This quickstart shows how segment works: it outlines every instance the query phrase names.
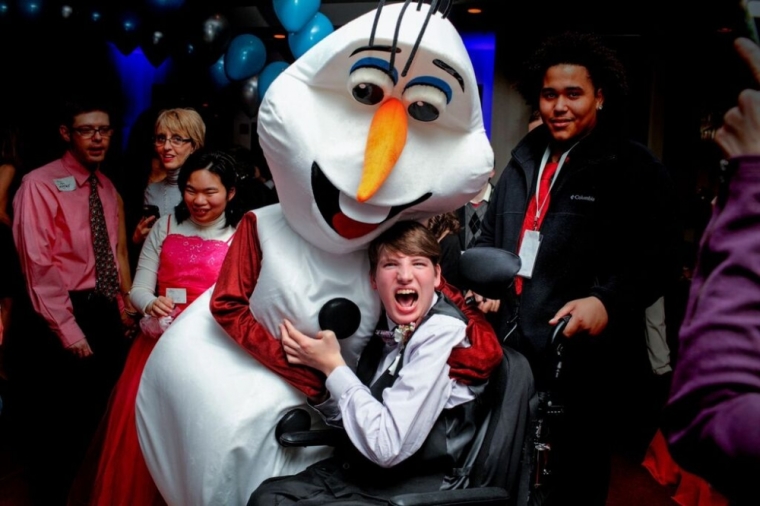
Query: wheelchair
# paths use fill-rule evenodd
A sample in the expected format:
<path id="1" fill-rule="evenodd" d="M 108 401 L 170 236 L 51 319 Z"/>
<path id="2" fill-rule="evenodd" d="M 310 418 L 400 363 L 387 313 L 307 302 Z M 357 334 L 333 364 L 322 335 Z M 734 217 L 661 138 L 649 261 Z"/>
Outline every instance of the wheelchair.
<path id="1" fill-rule="evenodd" d="M 484 506 L 527 505 L 534 488 L 536 436 L 541 436 L 536 431 L 541 405 L 534 383 L 530 365 L 523 355 L 508 347 L 503 347 L 503 356 L 500 364 L 492 374 L 480 398 L 487 409 L 461 465 L 456 488 L 426 492 L 400 494 L 386 499 L 389 506 L 461 505 Z M 465 279 L 466 287 L 484 295 L 496 298 L 493 294 L 502 293 L 511 283 L 520 266 L 520 260 L 516 255 L 494 248 L 477 248 L 465 251 L 460 262 L 460 271 Z M 319 445 L 337 446 L 351 443 L 341 429 L 310 430 L 311 418 L 308 412 L 299 408 L 288 412 L 277 425 L 275 436 L 281 445 L 287 447 L 301 447 Z"/>

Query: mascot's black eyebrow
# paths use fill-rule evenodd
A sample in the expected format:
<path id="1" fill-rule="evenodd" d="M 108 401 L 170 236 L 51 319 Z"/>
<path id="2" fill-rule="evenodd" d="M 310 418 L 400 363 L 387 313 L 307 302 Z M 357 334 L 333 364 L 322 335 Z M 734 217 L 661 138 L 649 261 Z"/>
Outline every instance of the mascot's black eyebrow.
<path id="1" fill-rule="evenodd" d="M 363 46 L 353 51 L 350 56 L 353 56 L 361 52 L 368 51 L 378 51 L 391 53 L 390 52 L 394 49 L 390 46 L 377 46 L 369 45 L 367 46 Z M 401 52 L 401 48 L 396 48 L 395 51 L 397 53 Z"/>
<path id="2" fill-rule="evenodd" d="M 415 1 L 417 1 L 417 10 L 420 11 L 424 0 L 405 0 L 397 21 L 393 40 L 391 46 L 374 46 L 374 40 L 377 26 L 380 15 L 385 4 L 385 0 L 380 0 L 377 9 L 370 36 L 368 45 L 353 52 L 352 55 L 362 50 L 367 50 L 371 49 L 390 52 L 391 56 L 389 63 L 389 73 L 394 67 L 396 54 L 400 52 L 397 47 L 399 33 L 402 20 L 408 6 Z M 446 18 L 450 12 L 452 5 L 452 0 L 431 0 L 429 9 L 425 20 L 401 74 L 402 77 L 406 76 L 412 63 L 422 39 L 431 16 L 440 9 L 443 18 Z M 455 77 L 464 91 L 464 83 L 462 77 L 450 66 L 439 60 L 435 60 L 434 64 L 448 73 Z"/>
<path id="3" fill-rule="evenodd" d="M 452 67 L 446 63 L 439 59 L 433 60 L 433 64 L 440 68 L 449 74 L 457 80 L 460 85 L 463 93 L 465 89 L 464 81 L 461 75 Z"/>

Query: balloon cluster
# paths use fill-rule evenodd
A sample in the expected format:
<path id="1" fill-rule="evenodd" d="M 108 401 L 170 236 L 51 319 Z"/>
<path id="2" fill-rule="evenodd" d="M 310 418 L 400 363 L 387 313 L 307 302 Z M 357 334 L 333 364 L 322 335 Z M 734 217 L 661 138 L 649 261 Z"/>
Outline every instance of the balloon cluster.
<path id="1" fill-rule="evenodd" d="M 333 31 L 333 26 L 327 17 L 319 12 L 320 0 L 273 0 L 273 5 L 276 16 L 283 26 L 289 32 L 288 39 L 289 46 L 294 57 L 298 58 Z"/>
<path id="2" fill-rule="evenodd" d="M 283 61 L 268 61 L 267 49 L 263 41 L 253 33 L 241 33 L 233 36 L 231 23 L 222 13 L 215 13 L 205 18 L 197 28 L 181 14 L 187 0 L 143 0 L 131 3 L 132 9 L 122 9 L 104 0 L 103 5 L 75 0 L 0 0 L 0 23 L 7 22 L 17 15 L 28 22 L 54 17 L 70 25 L 79 24 L 78 29 L 97 30 L 127 56 L 139 47 L 152 66 L 159 67 L 170 55 L 176 61 L 208 68 L 209 79 L 217 90 L 236 89 L 239 93 L 242 110 L 253 119 L 257 114 L 259 105 L 270 84 L 289 64 Z M 288 34 L 288 45 L 294 58 L 298 58 L 334 30 L 329 18 L 319 12 L 320 0 L 272 0 L 274 13 Z"/>
<path id="3" fill-rule="evenodd" d="M 265 69 L 267 58 L 267 52 L 264 43 L 255 35 L 248 33 L 243 33 L 232 38 L 223 55 L 210 68 L 212 79 L 217 88 L 225 88 L 231 83 L 238 83 L 241 104 L 243 112 L 251 118 L 256 117 L 261 99 L 266 90 L 261 88 L 259 75 Z"/>
<path id="4" fill-rule="evenodd" d="M 255 117 L 260 103 L 269 86 L 288 65 L 285 61 L 276 61 L 266 64 L 267 58 L 266 48 L 262 41 L 253 34 L 243 33 L 233 38 L 222 57 L 210 67 L 215 85 L 222 87 L 226 86 L 231 82 L 241 82 L 240 95 L 243 111 L 251 118 Z M 273 0 L 273 7 L 278 20 L 288 32 L 288 43 L 293 57 L 298 58 L 333 31 L 333 26 L 327 17 L 319 12 L 320 0 Z"/>

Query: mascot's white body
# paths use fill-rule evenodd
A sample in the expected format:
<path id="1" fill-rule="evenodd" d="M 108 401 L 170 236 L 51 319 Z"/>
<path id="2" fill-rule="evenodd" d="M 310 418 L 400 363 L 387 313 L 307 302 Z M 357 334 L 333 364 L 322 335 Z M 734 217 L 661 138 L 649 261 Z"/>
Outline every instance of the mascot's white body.
<path id="1" fill-rule="evenodd" d="M 275 179 L 281 204 L 254 211 L 262 253 L 261 273 L 250 301 L 252 315 L 276 337 L 281 320 L 288 317 L 298 329 L 313 336 L 319 330 L 316 316 L 324 303 L 339 296 L 357 304 L 361 313 L 361 327 L 341 345 L 348 364 L 355 364 L 380 315 L 380 303 L 369 284 L 366 248 L 371 240 L 400 219 L 421 219 L 459 207 L 480 190 L 493 167 L 493 154 L 484 131 L 474 73 L 463 43 L 453 26 L 438 14 L 432 15 L 406 75 L 404 71 L 427 15 L 428 4 L 418 10 L 416 1 L 403 14 L 392 69 L 389 63 L 402 4 L 383 7 L 372 41 L 374 11 L 342 27 L 314 47 L 282 73 L 268 90 L 259 111 L 258 128 L 261 143 Z M 170 505 L 245 504 L 252 491 L 267 477 L 295 473 L 331 453 L 327 448 L 283 449 L 275 442 L 274 427 L 285 412 L 306 402 L 303 395 L 254 359 L 217 324 L 209 310 L 210 290 L 189 307 L 161 337 L 146 365 L 137 398 L 137 427 L 146 462 L 164 498 Z M 400 103 L 410 117 L 404 119 L 408 134 L 397 143 L 394 161 L 382 177 L 367 176 L 366 157 L 377 111 L 388 102 Z M 365 91 L 382 89 L 381 101 L 367 100 Z M 435 105 L 432 117 L 427 103 Z"/>

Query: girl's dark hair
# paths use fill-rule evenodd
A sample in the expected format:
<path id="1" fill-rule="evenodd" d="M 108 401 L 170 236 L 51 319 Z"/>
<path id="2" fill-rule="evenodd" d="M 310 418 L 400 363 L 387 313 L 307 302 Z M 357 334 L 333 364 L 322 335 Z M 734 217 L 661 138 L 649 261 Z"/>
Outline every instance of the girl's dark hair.
<path id="1" fill-rule="evenodd" d="M 586 68 L 595 90 L 602 89 L 604 97 L 604 110 L 600 112 L 600 119 L 607 115 L 621 112 L 628 92 L 628 87 L 625 69 L 614 51 L 605 45 L 600 38 L 592 34 L 573 32 L 567 32 L 547 38 L 526 62 L 516 88 L 531 107 L 538 108 L 540 93 L 546 71 L 552 66 L 566 64 L 582 66 Z"/>
<path id="2" fill-rule="evenodd" d="M 456 212 L 450 210 L 450 212 L 439 214 L 429 219 L 426 226 L 429 228 L 436 238 L 440 238 L 443 233 L 446 232 L 453 234 L 458 234 L 461 230 L 461 224 Z"/>
<path id="3" fill-rule="evenodd" d="M 181 223 L 190 217 L 190 212 L 184 201 L 184 194 L 190 175 L 199 170 L 206 170 L 217 175 L 228 192 L 236 188 L 238 183 L 236 162 L 231 156 L 221 151 L 209 151 L 200 149 L 192 153 L 187 159 L 180 170 L 178 178 L 178 185 L 183 197 L 182 201 L 175 207 L 175 217 L 178 223 Z M 244 211 L 239 204 L 237 194 L 227 202 L 225 209 L 226 226 L 236 227 L 241 219 Z"/>

